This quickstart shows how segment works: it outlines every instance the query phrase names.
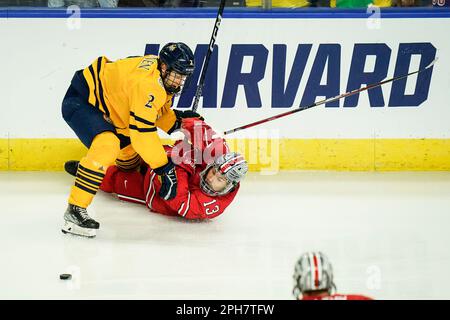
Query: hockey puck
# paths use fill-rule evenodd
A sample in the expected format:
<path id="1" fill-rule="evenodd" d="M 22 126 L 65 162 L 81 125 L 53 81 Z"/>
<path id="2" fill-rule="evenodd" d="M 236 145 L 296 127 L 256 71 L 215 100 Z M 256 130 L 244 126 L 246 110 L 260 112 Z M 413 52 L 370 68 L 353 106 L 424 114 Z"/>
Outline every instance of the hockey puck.
<path id="1" fill-rule="evenodd" d="M 70 280 L 72 277 L 72 275 L 70 274 L 60 274 L 60 279 L 63 280 Z"/>

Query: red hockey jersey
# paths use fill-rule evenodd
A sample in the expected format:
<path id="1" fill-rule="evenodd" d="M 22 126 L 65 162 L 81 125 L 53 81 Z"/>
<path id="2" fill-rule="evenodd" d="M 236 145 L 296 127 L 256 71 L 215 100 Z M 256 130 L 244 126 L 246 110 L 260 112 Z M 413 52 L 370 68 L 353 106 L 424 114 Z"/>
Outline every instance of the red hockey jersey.
<path id="1" fill-rule="evenodd" d="M 228 194 L 221 196 L 211 196 L 203 192 L 200 186 L 200 174 L 213 159 L 218 152 L 224 153 L 229 152 L 225 139 L 212 137 L 216 133 L 204 122 L 197 119 L 184 119 L 182 126 L 189 138 L 178 142 L 173 147 L 165 146 L 166 152 L 173 160 L 176 165 L 176 172 L 178 184 L 176 197 L 170 200 L 165 200 L 159 197 L 159 191 L 162 186 L 158 176 L 148 166 L 145 176 L 138 172 L 124 172 L 115 166 L 109 167 L 100 189 L 106 192 L 116 193 L 119 199 L 146 205 L 151 211 L 172 216 L 180 216 L 187 219 L 210 219 L 221 215 L 233 200 L 239 190 L 239 185 Z"/>

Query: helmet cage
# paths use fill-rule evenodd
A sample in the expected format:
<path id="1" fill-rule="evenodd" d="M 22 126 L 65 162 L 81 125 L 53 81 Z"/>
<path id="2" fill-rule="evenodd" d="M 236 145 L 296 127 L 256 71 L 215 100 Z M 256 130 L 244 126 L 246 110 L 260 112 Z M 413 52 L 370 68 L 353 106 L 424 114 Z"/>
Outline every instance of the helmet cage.
<path id="1" fill-rule="evenodd" d="M 179 73 L 174 70 L 167 70 L 165 75 L 163 77 L 163 83 L 166 91 L 170 94 L 178 94 L 181 90 L 186 85 L 186 81 L 189 77 L 187 75 L 183 75 Z M 171 84 L 175 84 L 176 82 L 179 86 L 175 87 Z"/>
<path id="2" fill-rule="evenodd" d="M 213 163 L 209 164 L 200 174 L 200 186 L 205 193 L 212 196 L 218 196 L 226 194 L 232 191 L 238 184 L 240 180 L 244 177 L 248 170 L 248 166 L 246 161 L 243 156 L 235 152 L 230 152 L 216 158 Z M 228 183 L 224 189 L 220 191 L 216 191 L 212 189 L 206 181 L 206 177 L 209 171 L 213 167 L 226 178 Z"/>
<path id="3" fill-rule="evenodd" d="M 237 183 L 230 182 L 228 178 L 226 178 L 227 182 L 227 185 L 220 191 L 216 191 L 207 183 L 206 178 L 207 175 L 210 169 L 215 168 L 219 170 L 218 166 L 213 163 L 209 165 L 200 173 L 200 186 L 202 190 L 202 191 L 211 196 L 219 196 L 224 195 L 232 191 Z"/>

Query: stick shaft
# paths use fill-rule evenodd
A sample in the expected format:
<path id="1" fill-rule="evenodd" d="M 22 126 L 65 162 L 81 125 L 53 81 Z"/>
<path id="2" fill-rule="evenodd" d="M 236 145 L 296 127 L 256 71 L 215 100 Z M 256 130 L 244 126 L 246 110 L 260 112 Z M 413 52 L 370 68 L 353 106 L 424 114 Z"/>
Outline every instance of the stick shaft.
<path id="1" fill-rule="evenodd" d="M 214 49 L 215 42 L 220 24 L 221 23 L 223 11 L 225 6 L 226 0 L 221 0 L 218 11 L 214 26 L 209 45 L 207 53 L 203 64 L 202 71 L 200 77 L 199 84 L 198 84 L 192 109 L 194 112 L 197 110 L 200 97 L 202 94 L 203 87 L 210 58 Z"/>
<path id="2" fill-rule="evenodd" d="M 372 89 L 391 82 L 396 81 L 421 72 L 425 71 L 433 66 L 437 59 L 436 59 L 426 67 L 422 69 L 400 76 L 389 79 L 373 84 L 368 85 L 362 88 L 357 89 L 341 94 L 337 96 L 322 100 L 315 103 L 314 104 L 289 111 L 267 118 L 245 125 L 224 132 L 223 134 L 226 135 L 245 129 L 267 122 L 287 116 L 307 109 L 338 100 L 368 90 Z"/>

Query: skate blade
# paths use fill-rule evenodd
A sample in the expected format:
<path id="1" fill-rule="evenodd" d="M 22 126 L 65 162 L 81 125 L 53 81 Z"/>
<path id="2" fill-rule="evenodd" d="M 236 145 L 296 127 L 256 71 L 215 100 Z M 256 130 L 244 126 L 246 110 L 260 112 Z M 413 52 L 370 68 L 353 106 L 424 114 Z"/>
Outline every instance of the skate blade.
<path id="1" fill-rule="evenodd" d="M 62 228 L 61 231 L 65 234 L 69 233 L 72 234 L 80 236 L 92 238 L 96 236 L 96 229 L 84 228 L 77 225 L 71 222 L 67 221 L 65 221 L 65 223 Z"/>

